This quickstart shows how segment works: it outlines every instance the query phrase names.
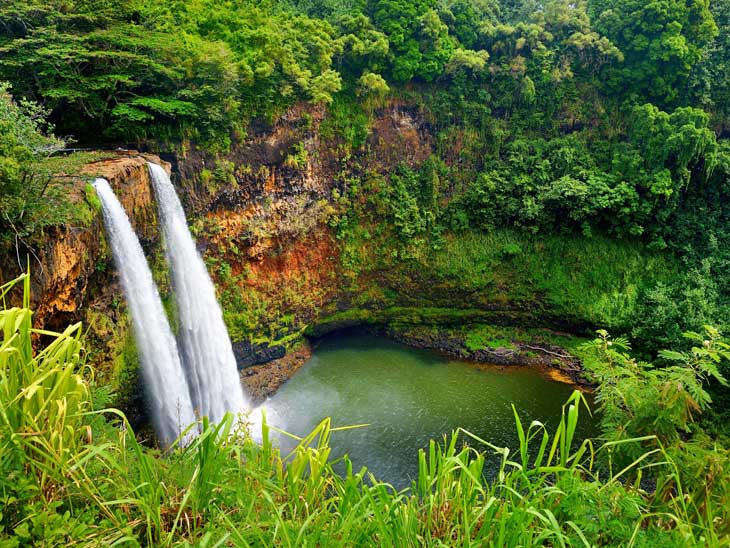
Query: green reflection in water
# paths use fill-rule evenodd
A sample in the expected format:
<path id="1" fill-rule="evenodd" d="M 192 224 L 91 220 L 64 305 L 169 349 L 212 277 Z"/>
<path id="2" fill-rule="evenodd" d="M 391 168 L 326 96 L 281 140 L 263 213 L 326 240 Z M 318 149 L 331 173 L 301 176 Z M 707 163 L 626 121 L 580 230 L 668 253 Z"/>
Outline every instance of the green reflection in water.
<path id="1" fill-rule="evenodd" d="M 325 417 L 332 417 L 334 426 L 368 423 L 367 427 L 332 434 L 333 457 L 349 454 L 356 470 L 365 465 L 379 479 L 404 488 L 417 476 L 417 449 L 427 447 L 430 438 L 438 440 L 459 426 L 499 446 L 508 446 L 515 452 L 518 447 L 511 404 L 515 405 L 526 428 L 532 420 L 540 420 L 552 428 L 559 420 L 562 405 L 573 391 L 573 387 L 548 379 L 542 372 L 526 367 L 503 367 L 479 365 L 450 359 L 431 352 L 409 348 L 378 337 L 353 333 L 332 335 L 320 342 L 310 360 L 265 405 L 272 424 L 297 435 L 307 434 Z M 595 427 L 589 415 L 582 411 L 578 432 L 579 439 L 595 434 Z M 289 444 L 281 439 L 282 448 L 287 449 Z"/>

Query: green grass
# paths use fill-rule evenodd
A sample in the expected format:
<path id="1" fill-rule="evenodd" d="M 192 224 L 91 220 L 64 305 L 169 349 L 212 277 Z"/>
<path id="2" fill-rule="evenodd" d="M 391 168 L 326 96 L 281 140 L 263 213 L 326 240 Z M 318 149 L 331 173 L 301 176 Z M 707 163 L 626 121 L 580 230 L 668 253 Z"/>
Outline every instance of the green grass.
<path id="1" fill-rule="evenodd" d="M 101 211 L 101 204 L 94 189 L 88 182 L 78 181 L 78 175 L 81 170 L 94 162 L 117 156 L 101 152 L 76 152 L 68 155 L 53 156 L 45 160 L 40 167 L 54 176 L 48 189 L 50 207 L 57 210 L 56 214 L 60 224 L 69 224 L 76 226 L 88 227 Z"/>
<path id="2" fill-rule="evenodd" d="M 613 328 L 625 328 L 630 322 L 641 289 L 675 277 L 680 265 L 669 255 L 651 252 L 640 244 L 597 236 L 589 238 L 571 235 L 532 236 L 509 230 L 500 230 L 487 233 L 469 231 L 448 237 L 443 250 L 433 252 L 426 264 L 435 278 L 449 288 L 461 288 L 465 294 L 478 293 L 481 298 L 496 303 L 530 305 L 555 315 Z"/>
<path id="3" fill-rule="evenodd" d="M 469 330 L 465 337 L 464 342 L 468 350 L 472 351 L 481 350 L 486 348 L 495 349 L 501 348 L 515 350 L 516 348 L 512 341 L 514 339 L 506 337 L 501 334 L 499 329 L 496 330 L 490 326 L 484 325 L 480 325 L 474 327 Z"/>
<path id="4" fill-rule="evenodd" d="M 720 447 L 688 455 L 682 447 L 699 448 L 700 439 L 669 446 L 653 435 L 607 441 L 574 439 L 576 426 L 587 405 L 578 391 L 565 404 L 561 422 L 551 431 L 539 422 L 526 420 L 513 408 L 519 445 L 510 451 L 460 429 L 418 453 L 419 475 L 410 488 L 400 492 L 344 459 L 344 474 L 335 473 L 328 440 L 339 433 L 326 418 L 288 454 L 281 454 L 272 442 L 272 427 L 262 422 L 260 443 L 250 438 L 244 417 L 228 416 L 217 426 L 201 420 L 201 433 L 189 446 L 162 453 L 139 443 L 123 414 L 113 409 L 94 409 L 89 382 L 92 372 L 83 366 L 78 324 L 59 334 L 43 332 L 49 344 L 34 351 L 27 298 L 24 307 L 0 311 L 0 492 L 4 504 L 0 519 L 0 541 L 3 545 L 156 546 L 317 546 L 321 547 L 378 546 L 728 546 L 727 451 Z M 608 345 L 609 339 L 596 340 L 610 365 L 604 371 L 611 394 L 621 392 L 622 378 L 636 377 L 635 364 Z M 489 460 L 496 461 L 499 471 L 493 481 L 482 474 Z M 639 454 L 618 465 L 623 448 L 641 447 Z M 657 478 L 657 490 L 643 490 L 641 480 L 645 474 Z M 663 401 L 643 406 L 644 415 L 666 407 Z M 645 393 L 661 394 L 662 382 Z"/>

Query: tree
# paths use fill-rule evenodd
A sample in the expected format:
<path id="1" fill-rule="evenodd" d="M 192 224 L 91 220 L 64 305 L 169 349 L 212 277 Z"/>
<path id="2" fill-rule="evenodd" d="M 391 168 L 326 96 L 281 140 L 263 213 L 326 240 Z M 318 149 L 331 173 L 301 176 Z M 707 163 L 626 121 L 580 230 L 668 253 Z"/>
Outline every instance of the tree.
<path id="1" fill-rule="evenodd" d="M 463 48 L 473 48 L 478 38 L 480 23 L 489 20 L 496 23 L 500 9 L 498 3 L 492 0 L 446 0 L 439 3 L 438 11 L 441 19 L 448 27 L 450 32 L 458 41 Z"/>
<path id="2" fill-rule="evenodd" d="M 371 0 L 368 8 L 373 22 L 378 29 L 387 35 L 390 43 L 391 59 L 390 75 L 396 82 L 406 82 L 414 78 L 419 78 L 426 81 L 432 81 L 442 73 L 456 46 L 455 40 L 449 35 L 448 27 L 442 22 L 436 9 L 436 0 Z"/>
<path id="3" fill-rule="evenodd" d="M 624 56 L 623 65 L 609 68 L 606 73 L 610 90 L 638 100 L 651 100 L 663 105 L 672 105 L 678 102 L 686 80 L 695 64 L 700 60 L 703 48 L 717 35 L 717 28 L 709 9 L 709 0 L 590 0 L 590 13 L 596 30 L 610 39 L 620 49 Z"/>
<path id="4" fill-rule="evenodd" d="M 452 74 L 461 71 L 465 71 L 473 75 L 480 75 L 485 69 L 489 56 L 488 52 L 481 50 L 480 51 L 466 50 L 458 47 L 453 53 L 446 68 L 446 72 Z"/>
<path id="5" fill-rule="evenodd" d="M 713 123 L 720 133 L 727 137 L 730 133 L 730 0 L 713 0 L 709 6 L 719 31 L 715 39 L 706 46 L 702 53 L 702 59 L 694 68 L 689 80 L 688 100 L 704 108 L 713 114 Z"/>
<path id="6" fill-rule="evenodd" d="M 7 37 L 0 37 L 0 77 L 13 82 L 17 94 L 45 104 L 51 111 L 51 118 L 62 132 L 76 134 L 81 140 L 98 142 L 100 135 L 121 142 L 146 139 L 171 140 L 190 138 L 211 149 L 225 149 L 235 135 L 240 134 L 249 118 L 261 115 L 271 116 L 299 97 L 327 103 L 340 88 L 340 77 L 332 68 L 333 58 L 343 47 L 335 41 L 335 30 L 327 22 L 280 10 L 270 2 L 234 1 L 169 2 L 161 4 L 99 0 L 54 0 L 48 3 L 11 1 L 8 7 L 0 8 L 0 23 L 8 30 Z"/>
<path id="7" fill-rule="evenodd" d="M 17 247 L 26 237 L 36 230 L 58 221 L 55 208 L 56 204 L 49 194 L 52 173 L 43 167 L 43 161 L 51 154 L 64 146 L 64 142 L 50 135 L 51 127 L 46 126 L 44 117 L 45 113 L 38 105 L 25 101 L 19 103 L 15 102 L 10 94 L 8 84 L 0 82 L 0 244 L 6 244 L 13 241 Z"/>
<path id="8" fill-rule="evenodd" d="M 0 48 L 4 60 L 0 67 L 0 77 L 13 81 L 16 94 L 43 103 L 50 111 L 51 118 L 62 131 L 74 134 L 83 140 L 91 138 L 96 141 L 104 134 L 113 139 L 128 140 L 142 139 L 150 136 L 163 137 L 188 132 L 204 141 L 211 136 L 199 130 L 214 125 L 207 117 L 211 115 L 220 129 L 230 129 L 230 124 L 221 123 L 225 112 L 237 109 L 230 99 L 230 82 L 237 70 L 224 60 L 231 55 L 219 44 L 209 48 L 182 32 L 174 35 L 146 28 L 133 21 L 141 14 L 120 8 L 116 13 L 108 8 L 115 5 L 94 0 L 70 5 L 59 5 L 26 14 L 18 2 L 13 2 L 17 33 Z"/>
<path id="9" fill-rule="evenodd" d="M 373 73 L 366 72 L 358 79 L 357 84 L 356 94 L 361 97 L 367 106 L 371 106 L 381 100 L 389 93 L 390 89 L 385 80 L 381 75 Z"/>
<path id="10" fill-rule="evenodd" d="M 362 14 L 337 17 L 333 22 L 340 35 L 336 41 L 339 49 L 336 55 L 339 67 L 348 75 L 352 77 L 358 77 L 370 72 L 378 72 L 385 68 L 387 58 L 389 51 L 389 42 L 386 35 L 375 28 L 369 18 Z"/>

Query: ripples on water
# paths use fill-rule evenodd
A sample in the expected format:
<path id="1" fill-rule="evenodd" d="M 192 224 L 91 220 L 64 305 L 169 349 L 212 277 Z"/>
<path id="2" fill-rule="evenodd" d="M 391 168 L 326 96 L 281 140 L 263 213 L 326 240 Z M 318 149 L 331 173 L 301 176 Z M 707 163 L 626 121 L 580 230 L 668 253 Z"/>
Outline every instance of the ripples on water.
<path id="1" fill-rule="evenodd" d="M 526 428 L 534 418 L 543 422 L 552 430 L 559 420 L 562 406 L 574 389 L 570 386 L 547 378 L 543 373 L 527 367 L 502 367 L 478 365 L 450 359 L 428 351 L 412 349 L 371 335 L 348 333 L 327 337 L 317 346 L 311 359 L 265 404 L 270 422 L 287 431 L 301 436 L 307 434 L 325 417 L 332 417 L 333 427 L 367 423 L 367 427 L 333 433 L 331 441 L 333 458 L 348 453 L 356 470 L 365 465 L 378 479 L 389 482 L 400 488 L 408 486 L 416 478 L 418 449 L 427 447 L 430 439 L 438 440 L 459 426 L 499 446 L 518 447 L 511 404 L 515 405 Z M 578 433 L 581 438 L 593 434 L 593 426 L 589 416 L 582 410 Z M 291 442 L 284 438 L 279 440 L 283 450 L 291 448 Z"/>

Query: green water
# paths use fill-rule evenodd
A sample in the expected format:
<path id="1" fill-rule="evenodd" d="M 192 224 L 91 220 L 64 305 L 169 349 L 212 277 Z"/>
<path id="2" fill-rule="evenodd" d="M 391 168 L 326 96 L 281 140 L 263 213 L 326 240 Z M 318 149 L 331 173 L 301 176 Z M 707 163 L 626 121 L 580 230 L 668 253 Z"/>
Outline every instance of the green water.
<path id="1" fill-rule="evenodd" d="M 487 367 L 449 359 L 428 351 L 412 349 L 378 337 L 351 333 L 332 336 L 323 340 L 316 348 L 311 359 L 265 404 L 271 422 L 289 432 L 299 435 L 307 434 L 325 417 L 332 417 L 334 426 L 368 423 L 367 427 L 332 434 L 333 456 L 349 455 L 356 470 L 365 465 L 379 479 L 403 488 L 416 478 L 418 449 L 427 447 L 430 439 L 438 439 L 460 426 L 499 446 L 517 447 L 511 403 L 515 405 L 526 427 L 534 418 L 554 427 L 559 420 L 562 405 L 574 390 L 571 386 L 551 380 L 536 370 L 520 367 Z M 584 412 L 578 434 L 584 437 L 593 433 L 590 417 Z M 288 449 L 287 441 L 281 440 L 282 449 Z"/>

